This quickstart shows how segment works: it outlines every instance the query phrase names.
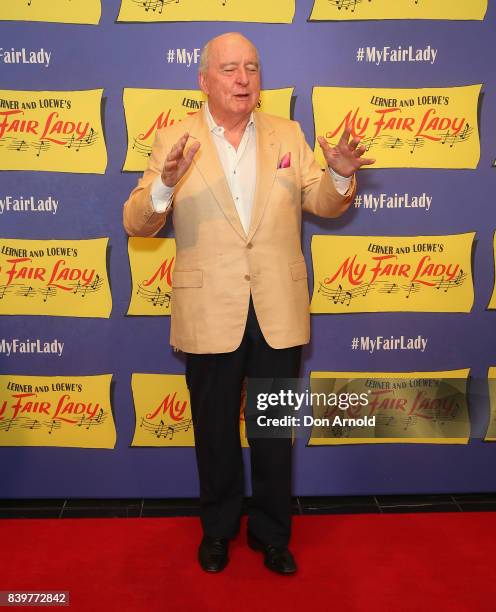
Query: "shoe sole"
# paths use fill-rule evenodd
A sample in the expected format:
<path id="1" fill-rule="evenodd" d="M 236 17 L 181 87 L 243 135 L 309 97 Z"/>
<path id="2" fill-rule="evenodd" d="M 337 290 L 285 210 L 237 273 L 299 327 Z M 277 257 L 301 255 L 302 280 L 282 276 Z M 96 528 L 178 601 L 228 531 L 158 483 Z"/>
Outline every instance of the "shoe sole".
<path id="1" fill-rule="evenodd" d="M 199 558 L 198 560 L 199 564 L 202 570 L 207 573 L 218 573 L 224 570 L 227 566 L 229 562 L 229 559 L 226 560 L 226 563 L 217 569 L 207 568 L 203 566 Z"/>

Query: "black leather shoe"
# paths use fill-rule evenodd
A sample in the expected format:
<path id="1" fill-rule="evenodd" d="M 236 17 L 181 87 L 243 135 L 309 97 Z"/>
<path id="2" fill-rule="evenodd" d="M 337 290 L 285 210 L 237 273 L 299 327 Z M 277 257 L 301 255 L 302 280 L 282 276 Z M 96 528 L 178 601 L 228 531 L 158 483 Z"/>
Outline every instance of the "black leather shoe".
<path id="1" fill-rule="evenodd" d="M 204 571 L 214 573 L 222 571 L 226 566 L 228 562 L 228 540 L 226 539 L 207 536 L 205 535 L 202 540 L 198 552 L 198 558 L 200 565 Z"/>
<path id="2" fill-rule="evenodd" d="M 286 575 L 294 574 L 297 570 L 296 561 L 287 547 L 277 547 L 270 544 L 264 544 L 249 532 L 248 531 L 247 537 L 249 546 L 252 550 L 264 552 L 264 563 L 267 568 L 279 574 Z"/>

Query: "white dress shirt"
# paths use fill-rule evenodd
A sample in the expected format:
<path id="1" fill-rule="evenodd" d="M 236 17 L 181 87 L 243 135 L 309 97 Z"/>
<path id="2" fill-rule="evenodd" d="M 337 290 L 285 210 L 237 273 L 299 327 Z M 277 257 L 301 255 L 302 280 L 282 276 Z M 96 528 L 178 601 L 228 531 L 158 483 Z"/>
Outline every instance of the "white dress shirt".
<path id="1" fill-rule="evenodd" d="M 235 206 L 246 234 L 248 235 L 255 192 L 256 180 L 256 129 L 252 112 L 239 145 L 236 150 L 225 137 L 225 131 L 223 127 L 216 124 L 206 102 L 205 107 L 205 113 L 208 126 L 218 153 L 219 159 L 223 168 Z M 172 203 L 174 188 L 166 186 L 159 175 L 152 184 L 151 193 L 152 204 L 156 213 L 164 213 Z M 351 182 L 351 178 L 341 176 L 329 168 L 332 177 L 337 191 L 342 195 L 346 194 Z"/>

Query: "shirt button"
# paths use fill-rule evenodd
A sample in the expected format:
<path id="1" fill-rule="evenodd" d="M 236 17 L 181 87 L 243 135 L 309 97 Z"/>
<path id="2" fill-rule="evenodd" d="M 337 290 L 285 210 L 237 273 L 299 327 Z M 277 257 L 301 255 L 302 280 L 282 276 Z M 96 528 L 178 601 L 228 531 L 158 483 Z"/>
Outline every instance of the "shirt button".
<path id="1" fill-rule="evenodd" d="M 244 276 L 245 280 L 249 281 L 250 280 L 250 276 L 251 275 L 247 274 Z"/>

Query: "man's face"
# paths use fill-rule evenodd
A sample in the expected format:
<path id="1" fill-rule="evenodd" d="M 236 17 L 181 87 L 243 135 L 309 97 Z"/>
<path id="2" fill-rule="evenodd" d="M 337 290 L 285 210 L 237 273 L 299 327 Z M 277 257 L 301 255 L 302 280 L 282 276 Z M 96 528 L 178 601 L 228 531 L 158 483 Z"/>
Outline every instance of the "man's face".
<path id="1" fill-rule="evenodd" d="M 215 117 L 220 120 L 234 121 L 249 116 L 258 103 L 260 95 L 260 74 L 256 50 L 250 42 L 241 36 L 233 34 L 212 41 L 209 52 L 208 68 L 205 73 L 200 73 L 200 87 L 208 96 L 210 110 Z"/>

